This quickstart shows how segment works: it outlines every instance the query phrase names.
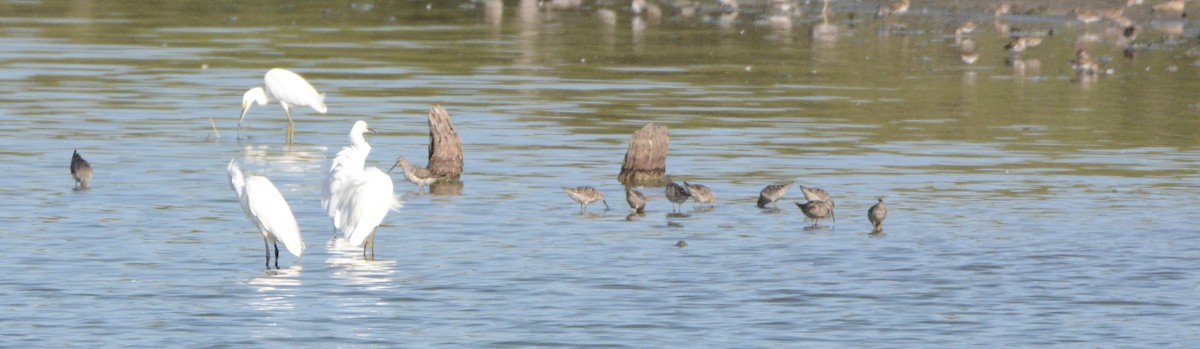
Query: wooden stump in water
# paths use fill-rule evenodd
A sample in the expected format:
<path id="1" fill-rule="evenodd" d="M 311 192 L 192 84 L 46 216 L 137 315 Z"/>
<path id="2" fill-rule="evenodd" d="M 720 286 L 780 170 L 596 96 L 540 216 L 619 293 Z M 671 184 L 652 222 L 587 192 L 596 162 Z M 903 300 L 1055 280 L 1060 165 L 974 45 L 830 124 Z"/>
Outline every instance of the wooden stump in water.
<path id="1" fill-rule="evenodd" d="M 651 123 L 633 133 L 618 179 L 624 184 L 633 186 L 652 185 L 659 185 L 663 183 L 666 170 L 666 159 L 669 143 L 669 138 L 667 128 L 662 126 L 656 126 Z"/>
<path id="2" fill-rule="evenodd" d="M 429 155 L 426 168 L 435 174 L 445 178 L 439 181 L 458 182 L 463 170 L 463 155 L 461 141 L 450 120 L 450 115 L 439 105 L 434 105 L 428 113 L 428 118 L 430 142 L 428 148 Z"/>

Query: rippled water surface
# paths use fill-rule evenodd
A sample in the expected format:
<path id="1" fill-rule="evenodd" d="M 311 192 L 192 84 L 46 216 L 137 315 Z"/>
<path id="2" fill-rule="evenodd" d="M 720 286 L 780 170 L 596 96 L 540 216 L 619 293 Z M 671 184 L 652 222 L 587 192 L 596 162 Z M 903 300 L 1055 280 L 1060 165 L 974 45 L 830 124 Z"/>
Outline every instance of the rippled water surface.
<path id="1" fill-rule="evenodd" d="M 1028 7 L 994 20 L 988 0 L 972 5 L 914 3 L 910 13 L 874 20 L 874 2 L 834 2 L 823 19 L 820 1 L 800 2 L 787 22 L 769 19 L 764 3 L 744 4 L 739 19 L 721 18 L 719 5 L 704 3 L 692 18 L 664 4 L 661 18 L 636 18 L 623 3 L 552 11 L 554 2 L 271 2 L 9 1 L 0 6 L 0 230 L 5 246 L 0 262 L 0 347 L 737 347 L 1190 346 L 1200 340 L 1198 211 L 1190 203 L 1200 192 L 1197 35 L 1193 19 L 1129 9 L 1140 33 L 1129 43 L 1109 21 L 1084 25 L 1067 9 Z M 446 107 L 463 139 L 466 169 L 460 194 L 428 194 L 396 177 L 404 205 L 379 228 L 375 261 L 364 261 L 359 250 L 330 237 L 331 225 L 318 204 L 325 172 L 354 120 L 367 120 L 377 131 L 368 165 L 386 168 L 401 154 L 423 165 L 428 139 L 425 114 L 433 104 Z M 661 188 L 641 188 L 650 198 L 647 215 L 629 217 L 616 177 L 631 133 L 650 121 L 670 128 L 669 174 L 713 188 L 719 200 L 714 210 L 688 204 L 674 216 Z M 284 253 L 279 271 L 263 269 L 261 236 L 243 216 L 224 169 L 235 158 L 248 173 L 269 176 L 291 203 L 309 248 L 301 259 Z M 252 108 L 240 142 L 236 130 L 239 96 L 273 66 L 296 70 L 327 95 L 328 115 L 297 107 L 295 144 L 284 145 L 285 116 L 276 105 Z M 753 205 L 763 185 L 788 181 L 827 189 L 837 201 L 837 219 L 812 228 L 792 202 L 802 200 L 796 188 L 772 211 Z M 559 187 L 591 184 L 608 193 L 609 211 L 596 204 L 584 215 Z M 76 148 L 95 168 L 91 191 L 74 191 L 67 165 Z M 873 235 L 864 213 L 877 196 L 886 196 L 890 214 L 883 235 Z M 1014 55 L 1003 51 L 1011 32 L 1048 33 L 1042 45 Z M 1086 48 L 1107 73 L 1078 77 L 1070 67 L 1077 48 Z M 954 38 L 953 28 L 967 19 L 981 23 L 968 37 Z"/>

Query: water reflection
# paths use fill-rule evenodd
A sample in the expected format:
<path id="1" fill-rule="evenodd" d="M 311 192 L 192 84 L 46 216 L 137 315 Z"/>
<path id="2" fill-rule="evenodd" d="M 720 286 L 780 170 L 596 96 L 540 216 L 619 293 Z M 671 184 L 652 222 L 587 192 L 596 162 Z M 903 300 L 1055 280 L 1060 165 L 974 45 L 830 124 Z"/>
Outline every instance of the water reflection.
<path id="1" fill-rule="evenodd" d="M 263 276 L 255 277 L 248 280 L 247 284 L 255 288 L 258 296 L 249 300 L 251 306 L 259 311 L 270 312 L 285 310 L 294 310 L 296 306 L 293 301 L 296 296 L 296 290 L 302 286 L 301 276 L 302 266 L 295 264 L 284 269 L 267 270 Z"/>
<path id="2" fill-rule="evenodd" d="M 386 289 L 389 284 L 393 282 L 393 275 L 398 261 L 381 259 L 369 260 L 364 259 L 363 248 L 354 246 L 345 239 L 341 238 L 335 238 L 325 243 L 329 253 L 326 263 L 332 271 L 333 277 L 341 279 L 352 285 L 362 286 L 364 290 L 373 290 Z"/>

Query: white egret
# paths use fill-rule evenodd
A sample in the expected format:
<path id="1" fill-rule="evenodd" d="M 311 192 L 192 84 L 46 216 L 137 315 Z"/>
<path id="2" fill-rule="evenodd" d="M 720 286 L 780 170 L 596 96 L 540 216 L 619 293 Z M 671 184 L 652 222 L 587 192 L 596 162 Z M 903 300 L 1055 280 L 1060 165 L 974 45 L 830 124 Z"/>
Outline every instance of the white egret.
<path id="1" fill-rule="evenodd" d="M 371 167 L 364 170 L 352 179 L 346 188 L 347 192 L 341 203 L 343 219 L 342 231 L 345 238 L 354 246 L 363 246 L 364 259 L 369 245 L 372 261 L 374 257 L 374 239 L 377 228 L 382 222 L 389 210 L 398 210 L 402 205 L 394 193 L 392 178 L 378 168 Z"/>
<path id="2" fill-rule="evenodd" d="M 318 93 L 315 88 L 299 75 L 291 71 L 279 68 L 275 68 L 268 71 L 264 77 L 265 87 L 255 87 L 245 92 L 243 98 L 241 115 L 239 119 L 238 128 L 240 130 L 245 117 L 252 104 L 265 105 L 272 102 L 278 102 L 284 110 L 288 118 L 287 141 L 290 145 L 294 132 L 294 123 L 290 115 L 290 109 L 295 106 L 308 106 L 323 114 L 327 112 L 327 108 L 324 102 L 325 94 Z"/>
<path id="3" fill-rule="evenodd" d="M 330 217 L 334 228 L 334 237 L 342 226 L 341 203 L 346 195 L 346 189 L 354 177 L 360 176 L 364 168 L 366 158 L 369 154 L 371 147 L 364 138 L 364 134 L 376 134 L 368 126 L 366 122 L 360 120 L 355 122 L 349 134 L 350 145 L 338 152 L 333 161 L 325 182 L 322 192 L 322 207 Z"/>
<path id="4" fill-rule="evenodd" d="M 73 154 L 70 169 L 72 175 L 76 181 L 77 189 L 85 189 L 89 188 L 89 182 L 92 176 L 92 169 L 89 162 L 82 158 L 78 153 L 76 148 Z"/>
<path id="5" fill-rule="evenodd" d="M 298 257 L 303 254 L 305 247 L 297 222 L 288 204 L 281 194 L 269 179 L 261 176 L 254 176 L 244 177 L 235 160 L 231 160 L 227 168 L 231 186 L 238 196 L 242 209 L 246 215 L 262 233 L 266 250 L 266 266 L 270 270 L 271 252 L 270 248 L 273 244 L 275 248 L 275 268 L 279 269 L 278 261 L 279 257 L 278 243 L 282 242 L 290 253 Z"/>

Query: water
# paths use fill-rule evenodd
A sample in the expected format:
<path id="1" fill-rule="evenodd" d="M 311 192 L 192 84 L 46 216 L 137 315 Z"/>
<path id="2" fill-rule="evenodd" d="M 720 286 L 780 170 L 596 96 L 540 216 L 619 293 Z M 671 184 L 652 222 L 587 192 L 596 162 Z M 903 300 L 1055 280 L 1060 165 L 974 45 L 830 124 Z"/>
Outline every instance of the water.
<path id="1" fill-rule="evenodd" d="M 510 2 L 502 6 L 404 3 L 252 4 L 106 2 L 47 3 L 15 1 L 3 4 L 0 62 L 0 174 L 0 232 L 6 244 L 0 277 L 3 347 L 534 347 L 736 347 L 1187 346 L 1199 339 L 1196 296 L 1200 278 L 1189 266 L 1200 253 L 1195 210 L 1186 206 L 1197 190 L 1196 60 L 1193 22 L 1133 13 L 1145 20 L 1138 42 L 1154 44 L 1128 60 L 1108 36 L 1082 43 L 1114 74 L 1079 81 L 1070 69 L 1076 39 L 1107 28 L 1070 22 L 1065 11 L 1007 18 L 1010 25 L 1058 32 L 1006 64 L 1005 37 L 992 26 L 987 4 L 957 8 L 915 4 L 911 14 L 896 18 L 912 36 L 879 29 L 887 23 L 869 19 L 874 5 L 834 2 L 830 35 L 812 2 L 788 29 L 738 22 L 726 29 L 698 18 L 635 22 L 624 8 L 557 12 L 537 9 L 535 2 Z M 363 262 L 358 250 L 334 242 L 318 200 L 324 172 L 354 120 L 365 119 L 379 132 L 368 164 L 387 168 L 399 154 L 424 163 L 427 109 L 436 103 L 447 107 L 464 142 L 466 174 L 461 195 L 424 195 L 398 177 L 405 208 L 389 215 L 377 238 L 377 261 Z M 648 121 L 671 128 L 669 173 L 708 186 L 718 195 L 717 209 L 673 217 L 660 188 L 648 188 L 648 215 L 627 218 L 616 177 L 629 135 Z M 261 237 L 243 216 L 225 177 L 230 158 L 275 181 L 295 211 L 309 247 L 302 259 L 284 255 L 279 272 L 263 270 Z M 295 145 L 283 145 L 285 118 L 276 105 L 253 108 L 241 143 L 235 131 L 238 99 L 271 67 L 291 67 L 328 95 L 329 115 L 297 108 Z M 763 185 L 791 181 L 827 189 L 838 201 L 838 219 L 812 230 L 792 203 L 800 197 L 797 187 L 771 212 L 752 205 Z M 581 215 L 559 187 L 591 184 L 606 192 L 613 210 Z M 972 36 L 981 60 L 966 65 L 945 25 L 970 17 L 985 22 Z M 75 192 L 67 168 L 75 148 L 95 167 L 92 190 Z M 864 213 L 879 195 L 888 196 L 887 236 L 873 237 Z"/>

